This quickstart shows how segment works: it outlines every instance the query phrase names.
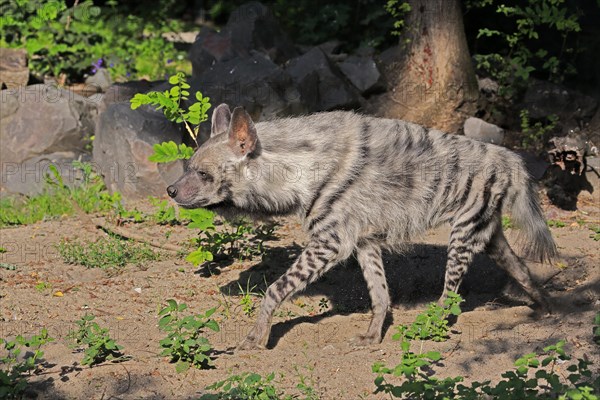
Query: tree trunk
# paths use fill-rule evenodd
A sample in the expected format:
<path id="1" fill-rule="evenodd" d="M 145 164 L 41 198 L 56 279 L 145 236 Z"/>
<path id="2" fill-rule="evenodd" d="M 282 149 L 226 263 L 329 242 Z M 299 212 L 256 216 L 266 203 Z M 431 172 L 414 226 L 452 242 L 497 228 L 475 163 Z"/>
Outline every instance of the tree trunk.
<path id="1" fill-rule="evenodd" d="M 385 117 L 401 119 L 448 132 L 456 132 L 461 128 L 465 119 L 475 113 L 478 94 L 478 86 L 467 46 L 459 0 L 410 0 L 411 11 L 406 15 L 404 32 L 400 40 L 399 56 L 391 63 L 386 66 L 386 75 L 390 81 L 390 90 L 374 101 L 371 112 Z"/>

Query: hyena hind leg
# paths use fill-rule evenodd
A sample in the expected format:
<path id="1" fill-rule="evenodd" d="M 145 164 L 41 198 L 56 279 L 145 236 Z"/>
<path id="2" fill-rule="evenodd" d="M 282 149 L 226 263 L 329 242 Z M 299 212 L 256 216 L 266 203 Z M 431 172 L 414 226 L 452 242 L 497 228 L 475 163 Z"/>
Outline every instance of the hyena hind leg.
<path id="1" fill-rule="evenodd" d="M 356 337 L 352 340 L 353 344 L 360 345 L 364 345 L 377 344 L 381 342 L 383 325 L 390 305 L 390 301 L 383 263 L 380 244 L 371 242 L 363 242 L 356 247 L 357 259 L 359 263 L 368 288 L 372 304 L 372 311 L 373 315 L 367 333 Z"/>
<path id="2" fill-rule="evenodd" d="M 543 292 L 533 281 L 529 270 L 521 258 L 516 255 L 509 244 L 501 229 L 498 229 L 487 246 L 486 250 L 491 259 L 501 268 L 507 272 L 523 289 L 529 296 L 540 308 L 543 313 L 547 313 L 551 311 L 550 305 L 548 301 L 548 295 Z"/>

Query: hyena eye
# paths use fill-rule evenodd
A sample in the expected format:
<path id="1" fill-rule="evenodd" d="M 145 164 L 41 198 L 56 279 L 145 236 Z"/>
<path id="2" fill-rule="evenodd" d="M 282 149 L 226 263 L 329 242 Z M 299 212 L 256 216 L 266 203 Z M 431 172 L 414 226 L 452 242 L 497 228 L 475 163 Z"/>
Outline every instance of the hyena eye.
<path id="1" fill-rule="evenodd" d="M 204 171 L 199 170 L 197 171 L 196 171 L 200 178 L 205 181 L 209 181 L 212 182 L 213 180 L 212 176 L 208 173 Z"/>

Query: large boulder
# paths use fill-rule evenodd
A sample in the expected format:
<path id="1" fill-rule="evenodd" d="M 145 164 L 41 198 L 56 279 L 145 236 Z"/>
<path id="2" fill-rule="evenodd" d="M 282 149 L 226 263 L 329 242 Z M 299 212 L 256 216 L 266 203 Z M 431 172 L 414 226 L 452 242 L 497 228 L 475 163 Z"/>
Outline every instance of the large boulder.
<path id="1" fill-rule="evenodd" d="M 221 103 L 226 103 L 233 107 L 242 106 L 258 121 L 308 112 L 309 110 L 302 102 L 299 93 L 293 85 L 290 76 L 279 66 L 261 54 L 255 53 L 247 58 L 236 58 L 216 64 L 208 69 L 199 77 L 190 80 L 191 88 L 190 92 L 200 91 L 204 96 L 210 97 L 211 103 L 215 106 Z M 209 124 L 203 124 L 202 138 L 204 138 Z M 154 90 L 167 89 L 166 84 L 164 88 L 160 86 Z"/>
<path id="2" fill-rule="evenodd" d="M 209 29 L 203 30 L 197 37 L 190 50 L 190 59 L 192 63 L 194 77 L 198 77 L 207 69 L 215 63 L 232 59 L 249 57 L 256 51 L 260 52 L 276 63 L 282 63 L 298 54 L 294 45 L 283 31 L 269 8 L 258 2 L 250 2 L 233 11 L 225 27 L 219 32 Z"/>
<path id="3" fill-rule="evenodd" d="M 176 162 L 165 164 L 158 164 L 147 160 L 153 152 L 153 145 L 159 143 L 167 141 L 182 142 L 182 132 L 178 126 L 168 121 L 163 114 L 147 107 L 141 107 L 133 111 L 128 102 L 110 104 L 99 118 L 93 150 L 93 161 L 98 173 L 102 175 L 110 192 L 119 191 L 125 200 L 134 200 L 146 198 L 151 195 L 164 197 L 166 187 L 179 177 L 183 171 L 183 162 Z"/>
<path id="4" fill-rule="evenodd" d="M 28 194 L 38 193 L 44 185 L 44 176 L 47 171 L 47 164 L 54 161 L 67 165 L 73 160 L 85 157 L 91 138 L 94 134 L 97 117 L 97 102 L 51 85 L 39 84 L 0 92 L 1 99 L 0 116 L 0 161 L 3 171 L 3 177 L 0 186 L 4 192 L 12 192 Z"/>
<path id="5" fill-rule="evenodd" d="M 338 68 L 331 62 L 321 48 L 315 47 L 303 55 L 293 59 L 289 63 L 286 69 L 287 73 L 291 76 L 300 93 L 302 101 L 310 107 L 310 111 L 324 111 L 343 108 L 353 108 L 359 106 L 360 102 L 360 97 L 355 88 L 346 82 Z"/>
<path id="6" fill-rule="evenodd" d="M 598 105 L 594 98 L 551 82 L 536 80 L 531 84 L 526 91 L 521 108 L 528 110 L 530 119 L 543 119 L 552 114 L 558 115 L 560 124 L 567 128 L 572 128 L 576 127 L 583 121 L 589 121 L 592 117 Z"/>
<path id="7" fill-rule="evenodd" d="M 0 89 L 5 88 L 12 89 L 22 87 L 27 85 L 29 78 L 29 70 L 27 66 L 27 51 L 23 49 L 14 49 L 0 48 Z"/>

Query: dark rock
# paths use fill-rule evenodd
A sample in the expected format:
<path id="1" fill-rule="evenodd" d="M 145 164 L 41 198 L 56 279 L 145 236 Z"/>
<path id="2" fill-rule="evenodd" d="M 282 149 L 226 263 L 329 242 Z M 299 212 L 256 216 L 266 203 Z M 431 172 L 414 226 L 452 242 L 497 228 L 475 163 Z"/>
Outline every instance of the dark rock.
<path id="1" fill-rule="evenodd" d="M 5 90 L 0 93 L 2 106 L 0 113 L 0 159 L 2 163 L 21 163 L 40 155 L 58 152 L 67 152 L 82 153 L 89 141 L 89 137 L 94 134 L 95 122 L 97 118 L 97 104 L 89 99 L 68 91 L 51 86 L 39 84 L 13 90 Z"/>
<path id="2" fill-rule="evenodd" d="M 293 87 L 291 78 L 284 70 L 261 54 L 256 53 L 248 58 L 237 58 L 216 64 L 202 74 L 202 76 L 191 80 L 192 93 L 198 90 L 210 98 L 213 105 L 228 103 L 230 107 L 243 106 L 256 120 L 261 120 L 307 112 L 308 110 L 301 101 L 299 92 Z"/>
<path id="3" fill-rule="evenodd" d="M 323 111 L 341 108 L 351 108 L 356 107 L 360 104 L 359 95 L 355 89 L 344 80 L 341 73 L 337 67 L 332 64 L 324 52 L 320 48 L 316 47 L 305 54 L 291 60 L 290 61 L 286 70 L 292 78 L 300 93 L 303 103 L 310 105 L 316 104 L 315 108 L 309 111 Z M 315 92 L 318 96 L 315 100 Z"/>
<path id="4" fill-rule="evenodd" d="M 148 161 L 148 157 L 153 153 L 152 145 L 166 141 L 182 142 L 182 132 L 179 127 L 167 120 L 162 113 L 143 106 L 133 111 L 128 103 L 116 103 L 110 105 L 100 116 L 93 148 L 93 161 L 98 173 L 102 175 L 110 192 L 119 191 L 126 200 L 145 198 L 150 195 L 164 197 L 166 187 L 178 178 L 183 172 L 183 162 L 160 164 Z"/>
<path id="5" fill-rule="evenodd" d="M 98 106 L 99 114 L 105 111 L 108 106 L 115 103 L 127 102 L 138 93 L 146 93 L 164 82 L 165 81 L 156 82 L 152 82 L 145 80 L 141 80 L 139 81 L 132 81 L 114 84 L 107 88 L 104 94 L 98 96 Z"/>
<path id="6" fill-rule="evenodd" d="M 226 26 L 219 32 L 209 29 L 204 29 L 197 37 L 190 50 L 189 57 L 192 63 L 194 77 L 198 77 L 216 63 L 230 60 L 234 58 L 244 58 L 249 57 L 257 51 L 263 54 L 276 63 L 282 63 L 298 54 L 296 48 L 279 26 L 270 9 L 258 2 L 252 2 L 241 6 L 232 13 Z"/>
<path id="7" fill-rule="evenodd" d="M 464 133 L 467 137 L 488 143 L 498 144 L 498 145 L 502 143 L 504 139 L 504 130 L 501 128 L 495 125 L 474 117 L 469 117 L 464 124 Z"/>
<path id="8" fill-rule="evenodd" d="M 356 55 L 352 55 L 342 62 L 338 64 L 339 68 L 349 81 L 363 94 L 370 92 L 378 88 L 381 88 L 380 81 L 381 75 L 377 67 L 375 62 L 371 56 L 367 55 L 360 56 Z"/>
<path id="9" fill-rule="evenodd" d="M 550 82 L 535 80 L 528 88 L 524 96 L 522 107 L 529 111 L 529 117 L 533 119 L 543 119 L 552 114 L 557 115 L 561 123 L 565 126 L 572 127 L 577 126 L 577 122 L 583 120 L 591 118 L 594 114 L 597 107 L 596 99 L 578 92 Z"/>
<path id="10" fill-rule="evenodd" d="M 27 51 L 23 49 L 12 49 L 0 48 L 0 89 L 6 88 L 10 89 L 27 86 L 29 78 L 29 70 L 27 66 Z"/>
<path id="11" fill-rule="evenodd" d="M 297 55 L 297 51 L 289 38 L 281 29 L 271 10 L 259 2 L 251 2 L 243 5 L 233 11 L 223 32 L 229 35 L 231 39 L 233 51 L 239 56 L 250 55 L 252 50 L 257 50 L 268 55 L 270 59 L 279 64 L 284 62 Z"/>
<path id="12" fill-rule="evenodd" d="M 212 29 L 204 28 L 200 33 L 191 47 L 189 53 L 189 58 L 192 64 L 193 76 L 195 77 L 199 76 L 207 70 L 218 61 L 233 57 L 233 52 L 231 49 L 231 40 L 227 35 L 223 35 Z"/>

